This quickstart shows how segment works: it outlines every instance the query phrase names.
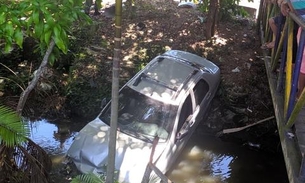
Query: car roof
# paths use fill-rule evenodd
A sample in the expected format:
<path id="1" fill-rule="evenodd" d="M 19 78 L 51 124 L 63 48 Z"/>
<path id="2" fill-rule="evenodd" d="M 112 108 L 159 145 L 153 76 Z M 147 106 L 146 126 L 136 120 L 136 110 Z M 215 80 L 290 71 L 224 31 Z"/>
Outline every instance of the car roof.
<path id="1" fill-rule="evenodd" d="M 139 73 L 128 83 L 128 86 L 137 91 L 145 95 L 158 100 L 169 103 L 174 103 L 182 89 L 188 89 L 184 87 L 189 83 L 191 78 L 199 72 L 207 72 L 209 71 L 204 69 L 204 68 L 197 64 L 182 58 L 173 56 L 166 53 L 160 56 L 159 56 L 154 59 Z M 197 57 L 203 59 L 205 58 Z"/>

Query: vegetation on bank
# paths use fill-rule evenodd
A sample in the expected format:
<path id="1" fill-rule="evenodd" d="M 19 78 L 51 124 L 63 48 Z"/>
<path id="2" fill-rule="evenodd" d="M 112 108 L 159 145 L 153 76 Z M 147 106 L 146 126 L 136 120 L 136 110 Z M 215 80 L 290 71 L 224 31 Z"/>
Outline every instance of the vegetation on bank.
<path id="1" fill-rule="evenodd" d="M 31 140 L 28 138 L 29 134 L 29 126 L 22 122 L 21 118 L 17 115 L 15 111 L 6 107 L 0 106 L 0 182 L 10 182 L 19 183 L 23 182 L 42 183 L 48 183 L 50 180 L 49 173 L 51 169 L 51 161 L 49 157 L 45 151 Z"/>
<path id="2" fill-rule="evenodd" d="M 110 58 L 113 52 L 113 40 L 103 38 L 103 32 L 99 33 L 101 27 L 110 22 L 101 22 L 93 17 L 91 25 L 83 25 L 84 22 L 90 22 L 85 16 L 78 13 L 82 8 L 82 1 L 73 1 L 73 3 L 63 0 L 56 2 L 62 5 L 57 8 L 57 4 L 53 4 L 43 0 L 36 0 L 34 4 L 29 1 L 21 1 L 21 3 L 11 3 L 15 1 L 7 1 L 8 7 L 2 7 L 1 26 L 6 27 L 5 22 L 11 22 L 17 26 L 3 29 L 7 31 L 0 34 L 4 51 L 0 56 L 1 63 L 0 68 L 1 73 L 0 78 L 0 101 L 6 105 L 16 109 L 18 104 L 20 93 L 24 92 L 37 73 L 41 61 L 45 55 L 48 46 L 53 38 L 56 44 L 49 56 L 48 66 L 41 70 L 41 76 L 37 84 L 29 94 L 30 101 L 26 103 L 23 115 L 37 117 L 37 115 L 50 116 L 54 117 L 73 114 L 88 118 L 94 117 L 100 109 L 100 104 L 103 98 L 110 98 L 111 88 L 111 71 L 112 63 Z M 150 45 L 150 49 L 143 52 L 144 48 L 138 49 L 136 62 L 133 67 L 125 70 L 129 70 L 127 75 L 123 74 L 121 84 L 125 83 L 130 77 L 140 69 L 152 58 L 156 55 L 165 51 L 167 47 L 160 45 Z M 240 14 L 245 15 L 245 11 L 237 8 L 236 4 L 239 1 L 233 0 L 220 1 L 220 17 L 225 18 L 231 17 L 231 15 Z M 199 8 L 204 14 L 208 14 L 208 1 L 203 1 Z M 151 6 L 147 6 L 149 3 L 134 1 L 132 6 L 146 6 L 147 12 Z M 9 11 L 14 8 L 14 13 L 4 13 Z M 46 9 L 40 9 L 41 6 L 50 7 Z M 84 19 L 78 22 L 79 18 Z M 131 7 L 126 7 L 127 11 Z M 128 14 L 133 12 L 124 12 Z"/>

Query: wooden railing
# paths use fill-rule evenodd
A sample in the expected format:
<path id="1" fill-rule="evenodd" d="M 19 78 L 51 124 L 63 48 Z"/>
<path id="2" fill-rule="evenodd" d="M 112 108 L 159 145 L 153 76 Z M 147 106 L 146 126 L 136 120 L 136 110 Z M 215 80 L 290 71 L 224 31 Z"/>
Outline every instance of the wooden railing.
<path id="1" fill-rule="evenodd" d="M 299 146 L 304 146 L 305 134 L 304 127 L 302 134 L 294 130 L 293 126 L 299 127 L 305 125 L 305 121 L 299 117 L 304 108 L 305 100 L 305 90 L 302 91 L 298 99 L 297 100 L 298 81 L 305 42 L 305 22 L 298 16 L 292 12 L 289 12 L 284 24 L 277 25 L 277 32 L 275 38 L 273 38 L 273 34 L 268 23 L 269 18 L 273 17 L 280 14 L 280 8 L 275 4 L 267 3 L 268 0 L 261 0 L 258 21 L 258 27 L 262 37 L 262 43 L 275 40 L 275 44 L 274 48 L 264 53 L 265 57 L 265 62 L 275 113 L 284 157 L 288 176 L 290 183 L 298 183 L 305 182 L 305 148 Z M 294 48 L 293 39 L 295 39 L 294 25 L 296 24 L 303 28 L 297 48 Z M 296 54 L 293 53 L 293 49 L 297 49 Z M 285 18 L 281 14 L 280 19 Z M 292 135 L 297 133 L 297 137 Z M 299 138 L 298 134 L 301 134 Z"/>
<path id="2" fill-rule="evenodd" d="M 286 127 L 289 128 L 294 124 L 296 117 L 305 103 L 305 94 L 304 90 L 297 101 L 296 99 L 296 95 L 298 88 L 298 80 L 305 42 L 305 22 L 298 16 L 294 12 L 289 12 L 284 25 L 277 25 L 278 30 L 282 30 L 278 27 L 283 27 L 282 31 L 277 31 L 275 39 L 275 45 L 271 52 L 271 68 L 273 72 L 276 72 L 277 68 L 279 68 L 277 88 L 277 92 L 281 93 L 282 91 L 284 94 L 284 115 L 287 121 Z M 262 14 L 259 18 L 265 34 L 265 42 L 272 41 L 272 33 L 269 25 L 267 20 L 271 17 L 276 16 L 276 13 L 280 13 L 279 7 L 275 4 L 271 4 L 266 3 L 266 0 L 261 0 L 261 6 L 260 13 Z M 296 57 L 293 67 L 293 55 L 292 51 L 293 47 L 293 34 L 294 24 L 293 22 L 297 23 L 302 29 L 303 27 L 302 31 L 299 45 L 298 45 Z M 283 18 L 283 15 L 280 16 Z"/>

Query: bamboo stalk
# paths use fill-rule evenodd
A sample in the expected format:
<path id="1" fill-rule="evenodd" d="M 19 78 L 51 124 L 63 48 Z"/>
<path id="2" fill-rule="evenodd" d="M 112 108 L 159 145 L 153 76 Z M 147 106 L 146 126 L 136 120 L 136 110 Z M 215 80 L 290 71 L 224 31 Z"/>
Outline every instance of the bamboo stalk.
<path id="1" fill-rule="evenodd" d="M 279 59 L 283 46 L 284 39 L 287 31 L 287 28 L 288 24 L 286 20 L 285 23 L 282 34 L 281 35 L 281 36 L 278 47 L 277 48 L 276 52 L 274 56 L 272 54 L 272 59 L 271 70 L 274 71 L 276 70 L 277 63 Z"/>
<path id="2" fill-rule="evenodd" d="M 297 117 L 305 103 L 305 91 L 303 88 L 303 90 L 300 97 L 295 106 L 292 112 L 290 117 L 289 118 L 285 127 L 287 129 L 292 127 L 295 122 Z"/>
<path id="3" fill-rule="evenodd" d="M 284 112 L 285 116 L 286 116 L 288 108 L 290 92 L 291 92 L 292 74 L 292 61 L 293 55 L 292 57 L 293 43 L 293 32 L 294 24 L 292 18 L 288 17 L 288 44 L 287 48 L 286 72 L 286 79 L 285 83 L 286 83 L 285 89 L 284 104 Z"/>

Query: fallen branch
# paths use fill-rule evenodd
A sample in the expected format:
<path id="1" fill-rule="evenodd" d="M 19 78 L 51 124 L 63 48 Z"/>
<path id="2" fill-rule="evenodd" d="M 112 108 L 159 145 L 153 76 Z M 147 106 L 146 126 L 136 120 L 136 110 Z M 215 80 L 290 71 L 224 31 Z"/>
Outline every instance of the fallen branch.
<path id="1" fill-rule="evenodd" d="M 274 116 L 272 116 L 267 118 L 266 118 L 255 123 L 250 124 L 242 127 L 235 128 L 225 129 L 220 132 L 221 133 L 217 135 L 224 134 L 233 133 L 238 132 L 253 126 L 264 122 L 270 120 L 274 118 Z"/>
<path id="2" fill-rule="evenodd" d="M 47 49 L 42 61 L 37 71 L 29 85 L 27 87 L 21 94 L 17 107 L 17 112 L 20 116 L 22 115 L 22 111 L 29 95 L 31 91 L 35 88 L 38 82 L 44 68 L 47 66 L 49 58 L 55 45 L 55 44 L 54 40 L 52 40 L 49 45 L 48 49 Z"/>

